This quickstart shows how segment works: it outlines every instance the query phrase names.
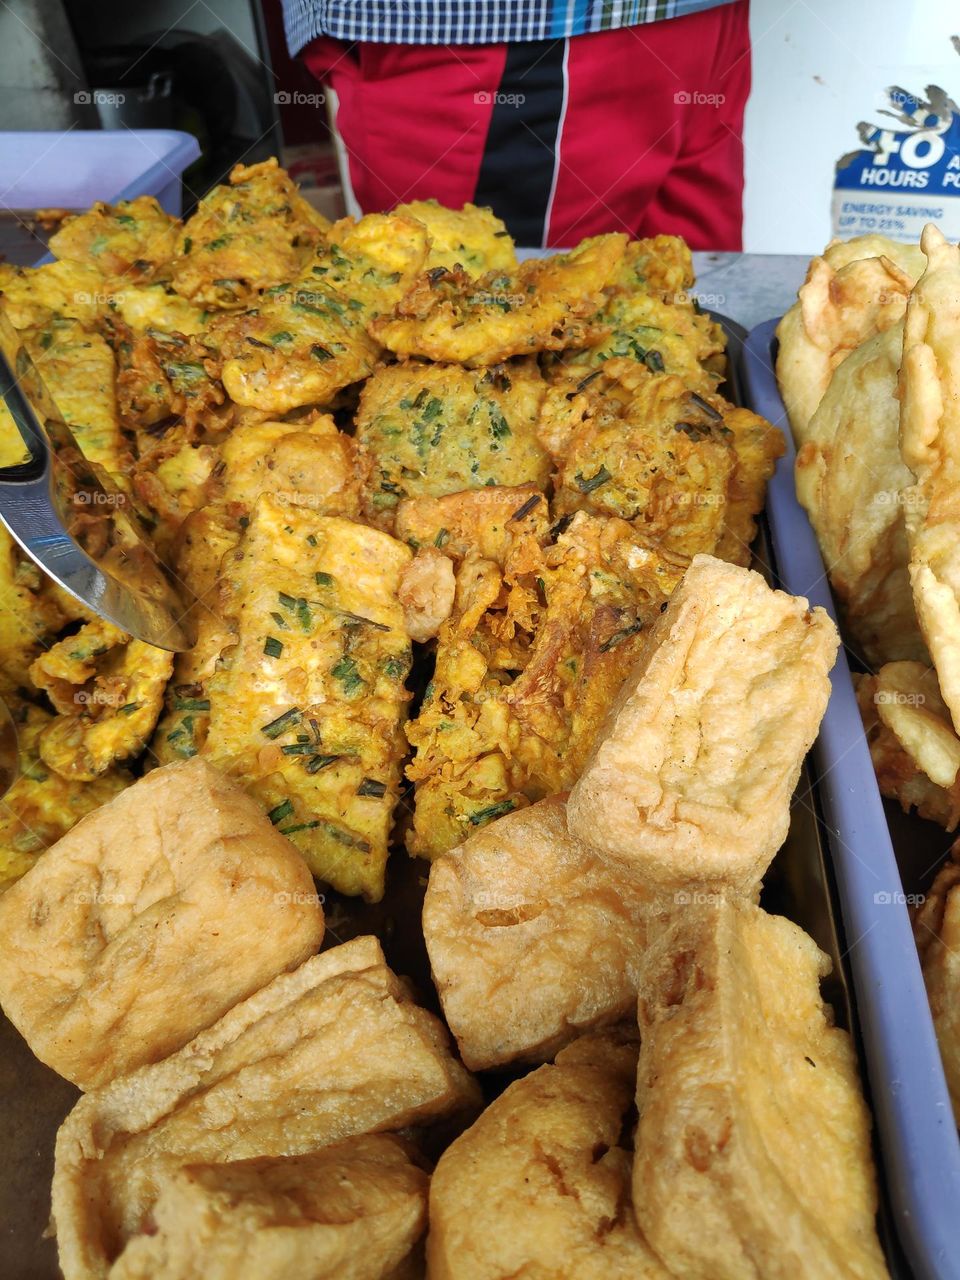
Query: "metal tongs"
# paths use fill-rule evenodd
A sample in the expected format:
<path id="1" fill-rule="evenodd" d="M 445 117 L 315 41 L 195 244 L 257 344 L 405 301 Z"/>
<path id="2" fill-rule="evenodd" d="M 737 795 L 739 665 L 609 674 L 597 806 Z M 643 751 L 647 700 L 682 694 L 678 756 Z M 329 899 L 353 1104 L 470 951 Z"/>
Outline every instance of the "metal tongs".
<path id="1" fill-rule="evenodd" d="M 0 469 L 0 519 L 30 558 L 57 583 L 87 607 L 141 641 L 166 650 L 181 651 L 191 648 L 194 640 L 188 593 L 174 584 L 148 540 L 129 496 L 116 487 L 107 474 L 86 460 L 10 320 L 0 310 L 0 393 L 25 445 L 23 461 Z M 16 761 L 6 760 L 10 735 L 0 731 L 0 795 L 4 777 L 16 776 Z"/>

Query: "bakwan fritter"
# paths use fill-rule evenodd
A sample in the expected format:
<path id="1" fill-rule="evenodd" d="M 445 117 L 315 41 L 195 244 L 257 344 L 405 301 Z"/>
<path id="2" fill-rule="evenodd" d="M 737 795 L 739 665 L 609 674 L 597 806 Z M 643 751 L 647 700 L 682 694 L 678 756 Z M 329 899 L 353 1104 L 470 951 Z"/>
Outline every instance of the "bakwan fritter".
<path id="1" fill-rule="evenodd" d="M 50 245 L 59 260 L 35 269 L 0 267 L 0 303 L 43 371 L 86 456 L 112 474 L 164 558 L 195 594 L 196 649 L 173 659 L 106 630 L 56 591 L 8 542 L 0 541 L 0 689 L 25 701 L 35 773 L 12 796 L 3 875 L 13 879 L 78 816 L 141 771 L 201 754 L 242 784 L 325 882 L 346 893 L 381 898 L 390 844 L 434 857 L 492 820 L 573 785 L 613 696 L 693 553 L 704 551 L 743 564 L 781 440 L 775 429 L 716 394 L 724 369 L 722 330 L 693 305 L 690 250 L 676 237 L 595 236 L 567 253 L 520 261 L 504 226 L 489 210 L 419 201 L 332 225 L 314 211 L 274 160 L 237 169 L 180 224 L 148 197 L 65 218 Z M 23 447 L 9 419 L 0 420 L 0 457 L 16 461 Z"/>

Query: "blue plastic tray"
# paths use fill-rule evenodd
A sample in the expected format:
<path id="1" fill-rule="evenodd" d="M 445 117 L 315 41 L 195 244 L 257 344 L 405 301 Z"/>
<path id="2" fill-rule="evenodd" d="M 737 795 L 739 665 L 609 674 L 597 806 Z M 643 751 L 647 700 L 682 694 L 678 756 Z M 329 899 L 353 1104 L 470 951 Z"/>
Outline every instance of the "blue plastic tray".
<path id="1" fill-rule="evenodd" d="M 0 173 L 4 174 L 0 207 L 17 210 L 49 208 L 87 209 L 95 200 L 113 202 L 146 194 L 155 196 L 166 212 L 178 217 L 182 210 L 182 172 L 200 156 L 199 144 L 191 134 L 170 130 L 76 130 L 60 131 L 0 132 Z"/>
<path id="2" fill-rule="evenodd" d="M 889 1196 L 901 1244 L 919 1280 L 960 1280 L 960 1145 L 950 1103 L 889 828 L 862 727 L 846 653 L 842 648 L 832 675 L 832 693 L 812 758 L 814 778 L 822 806 L 838 891 L 857 1012 Z M 785 589 L 823 607 L 836 621 L 836 612 L 816 538 L 794 491 L 794 452 L 787 418 L 774 375 L 776 319 L 754 328 L 743 347 L 741 372 L 747 405 L 781 428 L 789 443 L 769 487 L 766 509 L 779 580 Z"/>

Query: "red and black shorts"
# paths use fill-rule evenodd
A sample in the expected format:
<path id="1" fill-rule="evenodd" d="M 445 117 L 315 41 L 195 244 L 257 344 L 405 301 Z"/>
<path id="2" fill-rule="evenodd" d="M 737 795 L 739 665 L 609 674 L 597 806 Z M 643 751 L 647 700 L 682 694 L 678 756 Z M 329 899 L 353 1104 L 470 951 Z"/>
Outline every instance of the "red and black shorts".
<path id="1" fill-rule="evenodd" d="M 385 210 L 402 201 L 432 197 L 457 208 L 467 200 L 493 207 L 521 246 L 568 246 L 588 235 L 620 229 L 636 237 L 662 232 L 683 235 L 694 248 L 733 249 L 741 248 L 744 108 L 750 85 L 748 0 L 737 1 L 681 18 L 554 41 L 459 46 L 347 44 L 321 37 L 303 51 L 306 64 L 336 95 L 336 126 L 346 151 L 349 182 L 360 210 Z"/>

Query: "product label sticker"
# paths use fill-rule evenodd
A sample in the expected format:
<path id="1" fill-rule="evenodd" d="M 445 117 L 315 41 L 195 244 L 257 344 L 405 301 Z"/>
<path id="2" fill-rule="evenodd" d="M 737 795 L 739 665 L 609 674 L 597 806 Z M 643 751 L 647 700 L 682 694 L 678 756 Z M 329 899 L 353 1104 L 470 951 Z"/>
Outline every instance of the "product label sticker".
<path id="1" fill-rule="evenodd" d="M 931 85 L 922 96 L 893 85 L 886 91 L 888 106 L 880 112 L 890 123 L 880 124 L 861 123 L 857 128 L 864 147 L 842 157 L 837 163 L 832 200 L 832 234 L 844 239 L 872 232 L 898 241 L 916 243 L 925 224 L 934 222 L 948 239 L 960 240 L 960 109 L 941 87 Z"/>

